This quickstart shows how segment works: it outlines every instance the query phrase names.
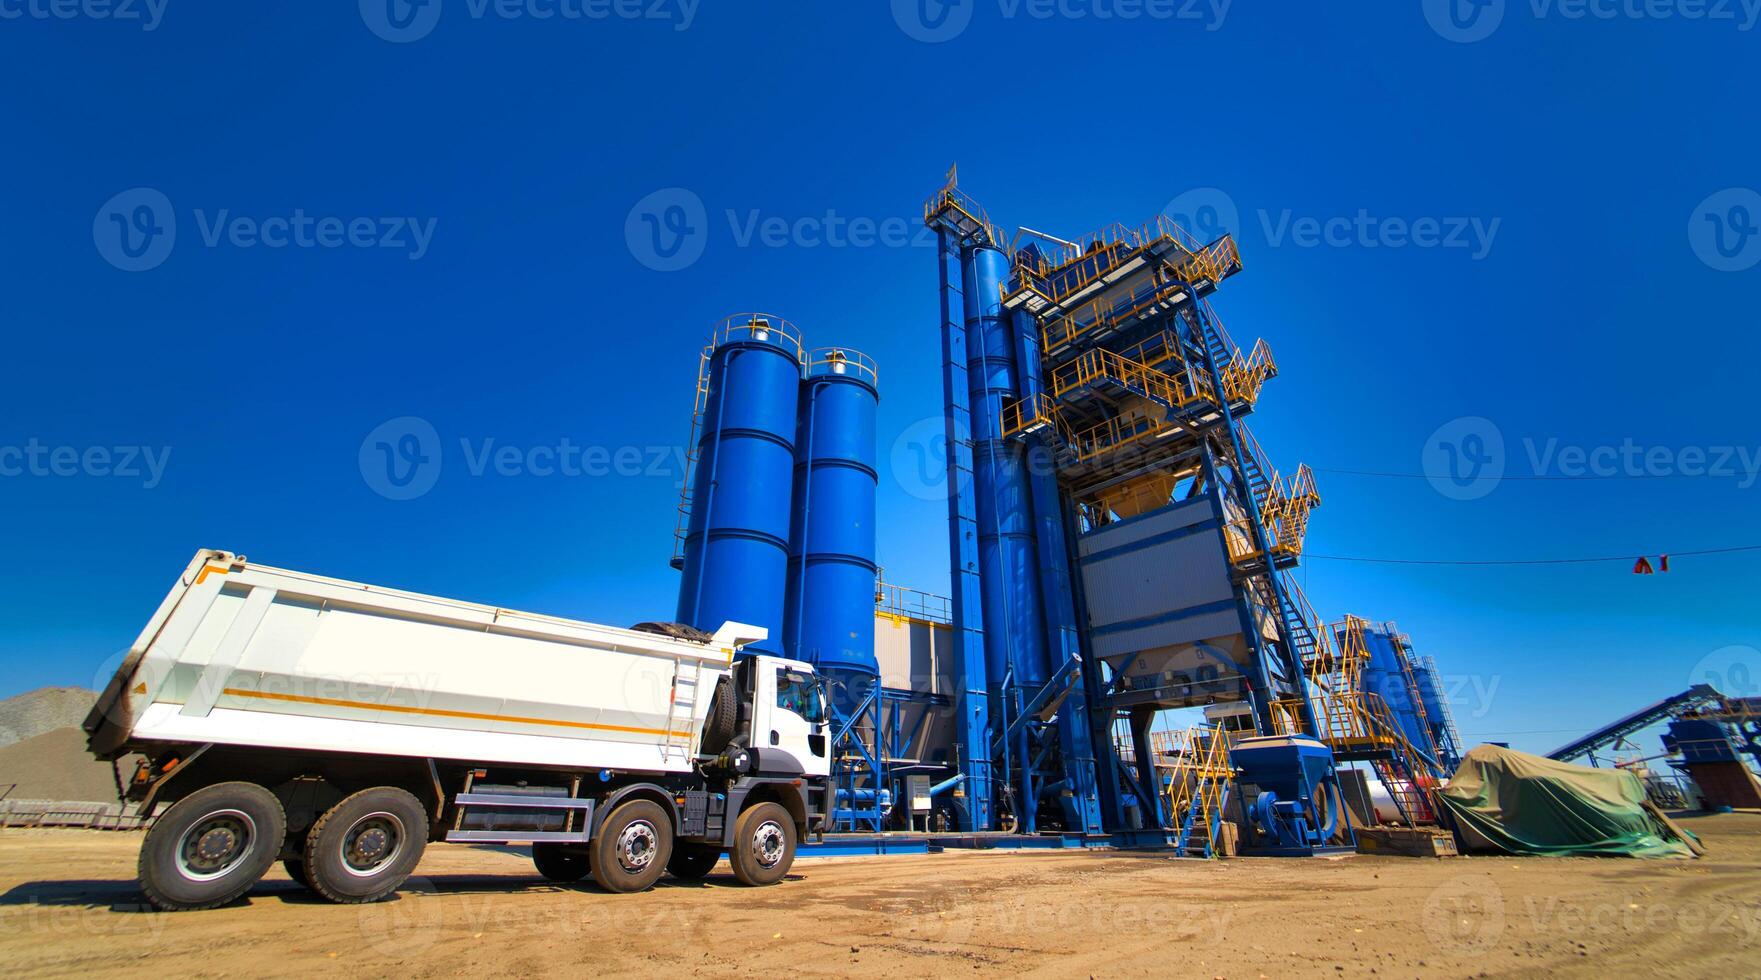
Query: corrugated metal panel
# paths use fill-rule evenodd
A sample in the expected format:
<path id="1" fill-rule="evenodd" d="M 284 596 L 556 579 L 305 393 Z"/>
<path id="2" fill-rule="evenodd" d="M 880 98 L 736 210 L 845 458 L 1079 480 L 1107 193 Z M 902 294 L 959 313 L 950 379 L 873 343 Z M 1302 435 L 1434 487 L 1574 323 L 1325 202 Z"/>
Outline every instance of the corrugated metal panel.
<path id="1" fill-rule="evenodd" d="M 883 687 L 949 695 L 953 690 L 953 634 L 950 626 L 902 618 L 886 614 L 877 614 L 875 626 L 875 652 Z"/>

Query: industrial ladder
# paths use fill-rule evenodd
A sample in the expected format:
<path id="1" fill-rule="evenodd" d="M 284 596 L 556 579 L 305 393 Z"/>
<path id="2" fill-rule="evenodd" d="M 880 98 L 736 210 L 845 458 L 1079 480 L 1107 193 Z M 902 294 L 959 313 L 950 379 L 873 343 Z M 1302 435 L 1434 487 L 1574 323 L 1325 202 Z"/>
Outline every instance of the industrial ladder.
<path id="1" fill-rule="evenodd" d="M 713 357 L 713 346 L 706 346 L 701 353 L 694 397 L 694 406 L 686 449 L 685 462 L 675 523 L 674 548 L 671 564 L 676 568 L 683 568 L 685 544 L 688 535 L 693 501 L 695 471 L 701 452 L 699 443 L 707 404 L 711 361 Z"/>
<path id="2" fill-rule="evenodd" d="M 688 760 L 690 756 L 695 732 L 695 711 L 698 701 L 698 692 L 702 682 L 702 662 L 696 658 L 690 658 L 690 671 L 688 676 L 685 667 L 685 659 L 675 654 L 673 658 L 673 667 L 668 712 L 663 741 L 663 758 L 671 758 L 675 751 Z"/>
<path id="3" fill-rule="evenodd" d="M 1217 857 L 1217 843 L 1223 815 L 1223 798 L 1233 779 L 1233 769 L 1229 761 L 1228 736 L 1218 728 L 1196 727 L 1182 731 L 1153 733 L 1152 740 L 1157 755 L 1169 761 L 1162 765 L 1164 794 L 1168 800 L 1170 818 L 1177 822 L 1176 848 L 1181 854 L 1208 858 Z"/>

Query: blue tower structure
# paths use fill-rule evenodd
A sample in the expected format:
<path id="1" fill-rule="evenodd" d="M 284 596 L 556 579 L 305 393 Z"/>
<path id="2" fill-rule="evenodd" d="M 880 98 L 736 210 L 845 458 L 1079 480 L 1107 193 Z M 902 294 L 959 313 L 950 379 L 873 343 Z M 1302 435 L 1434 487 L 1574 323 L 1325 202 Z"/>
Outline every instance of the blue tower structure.
<path id="1" fill-rule="evenodd" d="M 800 387 L 789 576 L 785 600 L 784 649 L 793 658 L 813 663 L 829 687 L 833 731 L 834 825 L 882 830 L 892 798 L 886 775 L 882 714 L 884 695 L 879 683 L 874 634 L 877 587 L 876 540 L 876 447 L 877 373 L 872 359 L 845 347 L 812 351 Z"/>
<path id="2" fill-rule="evenodd" d="M 1286 480 L 1270 467 L 1242 421 L 1276 368 L 1263 342 L 1244 355 L 1227 337 L 1205 299 L 1241 267 L 1232 239 L 1198 243 L 1164 218 L 1141 230 L 1113 227 L 1073 243 L 1022 229 L 1034 242 L 1016 249 L 958 187 L 950 181 L 924 208 L 940 243 L 951 550 L 957 651 L 969 700 L 988 689 L 988 713 L 962 711 L 961 728 L 973 746 L 987 732 L 995 801 L 1027 816 L 1056 814 L 1065 829 L 1173 830 L 1151 729 L 1164 710 L 1238 700 L 1249 702 L 1258 731 L 1271 735 L 1322 735 L 1307 687 L 1308 663 L 1324 634 L 1288 572 L 1298 559 L 1309 510 L 1320 501 L 1306 467 Z M 1310 769 L 1332 771 L 1325 744 Z"/>
<path id="3" fill-rule="evenodd" d="M 704 352 L 700 368 L 690 467 L 682 497 L 674 565 L 682 570 L 676 621 L 710 632 L 729 620 L 767 628 L 770 638 L 744 647 L 745 654 L 782 654 L 784 647 L 784 600 L 788 578 L 799 395 L 804 357 L 798 331 L 786 321 L 766 315 L 739 315 L 722 323 Z"/>
<path id="4" fill-rule="evenodd" d="M 789 656 L 812 663 L 831 680 L 834 705 L 851 709 L 873 688 L 878 672 L 874 643 L 874 606 L 876 594 L 876 446 L 877 376 L 873 361 L 856 351 L 830 347 L 810 353 L 806 378 L 800 385 L 793 493 L 794 509 L 782 645 Z"/>

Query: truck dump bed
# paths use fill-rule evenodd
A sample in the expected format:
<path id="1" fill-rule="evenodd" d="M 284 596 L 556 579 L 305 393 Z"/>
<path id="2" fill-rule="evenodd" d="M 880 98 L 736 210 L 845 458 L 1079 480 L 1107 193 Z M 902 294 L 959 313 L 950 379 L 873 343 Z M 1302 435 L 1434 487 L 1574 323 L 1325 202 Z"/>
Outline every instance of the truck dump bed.
<path id="1" fill-rule="evenodd" d="M 691 767 L 716 683 L 729 672 L 736 646 L 763 637 L 764 629 L 729 623 L 706 644 L 382 588 L 257 565 L 225 552 L 199 551 L 132 648 L 85 722 L 91 750 L 102 759 L 157 742 L 205 743 L 552 766 L 682 772 Z"/>

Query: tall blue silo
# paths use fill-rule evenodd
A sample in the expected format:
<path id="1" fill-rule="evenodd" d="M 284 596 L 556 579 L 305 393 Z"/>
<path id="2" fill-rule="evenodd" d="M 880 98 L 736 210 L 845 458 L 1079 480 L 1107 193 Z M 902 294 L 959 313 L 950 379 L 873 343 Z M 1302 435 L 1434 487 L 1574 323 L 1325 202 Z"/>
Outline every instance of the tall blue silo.
<path id="1" fill-rule="evenodd" d="M 1363 632 L 1368 658 L 1360 677 L 1360 687 L 1367 694 L 1376 695 L 1384 703 L 1403 737 L 1413 746 L 1427 753 L 1431 751 L 1432 742 L 1429 730 L 1419 719 L 1420 702 L 1408 680 L 1399 639 L 1389 625 L 1369 625 Z"/>
<path id="2" fill-rule="evenodd" d="M 1439 754 L 1438 761 L 1451 770 L 1459 763 L 1460 746 L 1456 744 L 1457 734 L 1452 730 L 1442 694 L 1442 679 L 1437 676 L 1434 663 L 1429 658 L 1415 659 L 1412 665 L 1413 677 L 1434 744 Z"/>
<path id="3" fill-rule="evenodd" d="M 1001 307 L 1001 288 L 1009 276 L 1009 262 L 1001 250 L 980 246 L 964 256 L 962 271 L 979 559 L 987 669 L 990 689 L 997 690 L 1011 673 L 1016 684 L 1036 688 L 1049 677 L 1030 486 L 1022 444 L 1002 438 L 1002 409 L 1021 396 L 1015 362 L 1016 339 L 1011 319 Z"/>
<path id="4" fill-rule="evenodd" d="M 874 632 L 876 573 L 876 440 L 877 380 L 874 362 L 856 351 L 835 348 L 814 351 L 800 387 L 794 470 L 794 514 L 785 605 L 783 649 L 788 656 L 813 663 L 831 683 L 834 701 L 844 712 L 854 708 L 878 678 Z"/>
<path id="5" fill-rule="evenodd" d="M 724 321 L 713 342 L 694 473 L 690 516 L 684 547 L 677 621 L 711 632 L 729 620 L 767 628 L 770 638 L 747 646 L 745 652 L 779 654 L 783 649 L 784 597 L 787 583 L 795 445 L 803 355 L 798 332 L 787 321 L 764 315 L 743 315 Z"/>

